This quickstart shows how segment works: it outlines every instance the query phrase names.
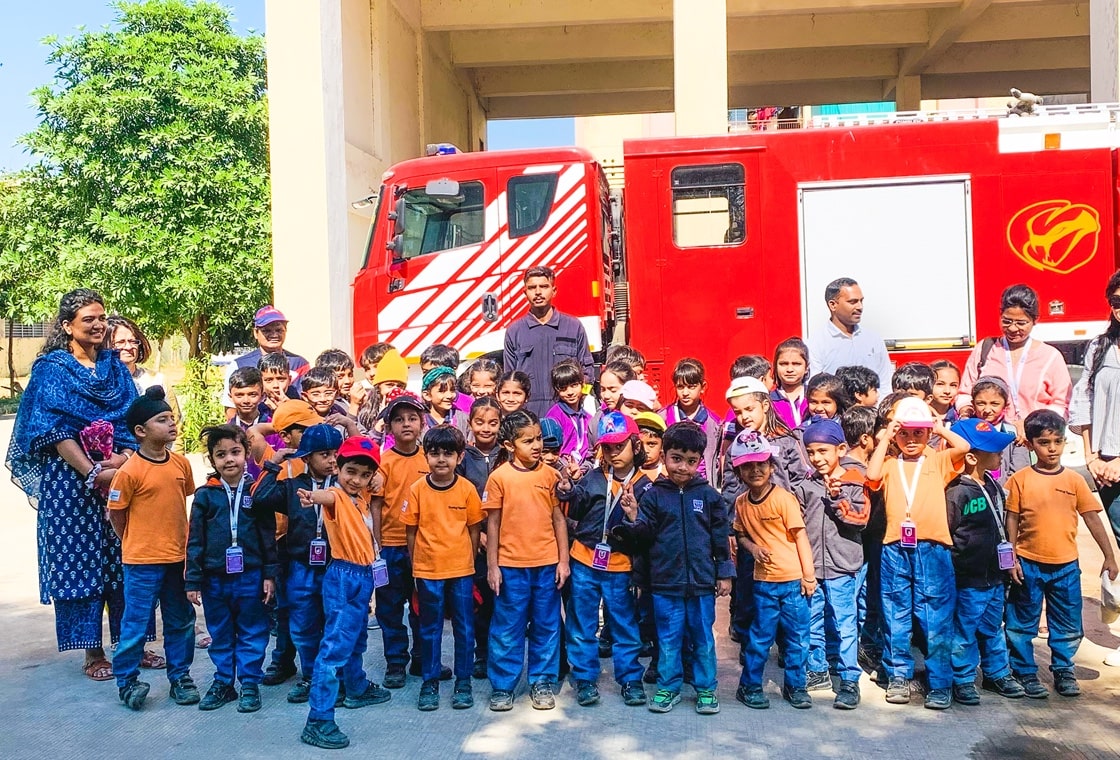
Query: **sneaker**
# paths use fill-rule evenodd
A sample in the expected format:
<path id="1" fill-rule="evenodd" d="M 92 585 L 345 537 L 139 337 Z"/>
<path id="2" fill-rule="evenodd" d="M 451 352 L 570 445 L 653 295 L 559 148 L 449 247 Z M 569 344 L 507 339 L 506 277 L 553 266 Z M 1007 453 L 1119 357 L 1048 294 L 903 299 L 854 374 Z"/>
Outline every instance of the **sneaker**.
<path id="1" fill-rule="evenodd" d="M 300 738 L 302 742 L 317 747 L 325 749 L 341 749 L 349 746 L 349 739 L 339 728 L 333 720 L 316 720 L 308 719 Z"/>
<path id="2" fill-rule="evenodd" d="M 204 697 L 200 700 L 199 709 L 203 711 L 210 711 L 218 709 L 228 703 L 238 700 L 238 694 L 231 684 L 228 684 L 215 680 Z"/>
<path id="3" fill-rule="evenodd" d="M 555 706 L 555 698 L 552 687 L 552 684 L 546 681 L 539 681 L 531 685 L 530 692 L 530 696 L 532 707 L 539 710 L 552 710 Z"/>
<path id="4" fill-rule="evenodd" d="M 383 687 L 373 682 L 367 682 L 367 686 L 364 692 L 355 697 L 351 697 L 348 693 L 343 702 L 343 706 L 348 709 L 356 709 L 387 702 L 391 699 L 391 695 L 389 691 Z"/>
<path id="5" fill-rule="evenodd" d="M 135 679 L 128 681 L 125 686 L 119 688 L 119 699 L 125 706 L 132 710 L 136 711 L 140 710 L 150 690 L 150 684 Z"/>
<path id="6" fill-rule="evenodd" d="M 999 679 L 990 679 L 985 677 L 982 681 L 982 688 L 986 690 L 992 691 L 1006 698 L 1015 699 L 1024 697 L 1026 693 L 1021 683 L 1014 676 L 1008 675 Z"/>
<path id="7" fill-rule="evenodd" d="M 241 713 L 251 713 L 260 710 L 262 705 L 259 687 L 257 684 L 242 684 L 241 690 L 237 707 L 237 711 Z"/>
<path id="8" fill-rule="evenodd" d="M 488 678 L 488 674 L 487 659 L 476 659 L 473 664 L 472 669 L 472 678 L 479 680 L 484 680 Z"/>
<path id="9" fill-rule="evenodd" d="M 417 659 L 413 658 L 408 669 L 408 674 L 414 676 L 419 677 L 423 676 L 422 665 Z M 437 680 L 444 681 L 452 680 L 453 676 L 453 672 L 450 667 L 442 666 Z"/>
<path id="10" fill-rule="evenodd" d="M 585 707 L 597 704 L 600 700 L 600 694 L 596 684 L 590 681 L 581 680 L 576 682 L 577 700 L 577 704 Z"/>
<path id="11" fill-rule="evenodd" d="M 610 659 L 613 655 L 613 642 L 603 642 L 601 639 L 598 643 L 598 657 L 601 659 Z"/>
<path id="12" fill-rule="evenodd" d="M 672 710 L 673 707 L 680 702 L 681 698 L 680 693 L 671 691 L 664 689 L 659 689 L 649 701 L 647 706 L 649 711 L 659 713 L 666 713 Z"/>
<path id="13" fill-rule="evenodd" d="M 452 709 L 468 709 L 474 706 L 472 686 L 470 679 L 462 679 L 456 681 L 451 701 L 451 705 Z"/>
<path id="14" fill-rule="evenodd" d="M 906 678 L 896 676 L 892 676 L 889 680 L 886 688 L 885 695 L 886 702 L 893 704 L 908 704 L 910 701 L 910 681 Z"/>
<path id="15" fill-rule="evenodd" d="M 806 675 L 806 682 L 805 691 L 816 691 L 832 690 L 832 680 L 828 671 L 808 671 Z"/>
<path id="16" fill-rule="evenodd" d="M 195 683 L 189 675 L 185 675 L 170 684 L 169 693 L 170 698 L 177 704 L 182 705 L 191 705 L 200 703 L 201 696 Z"/>
<path id="17" fill-rule="evenodd" d="M 1110 667 L 1120 667 L 1120 647 L 1119 649 L 1114 650 L 1107 655 L 1103 661 L 1103 664 Z"/>
<path id="18" fill-rule="evenodd" d="M 634 681 L 626 683 L 622 686 L 621 693 L 624 704 L 628 706 L 643 706 L 647 704 L 647 696 L 644 687 L 640 681 Z"/>
<path id="19" fill-rule="evenodd" d="M 1026 696 L 1032 699 L 1046 699 L 1049 695 L 1049 690 L 1041 683 L 1036 674 L 1028 674 L 1030 675 L 1019 676 L 1018 680 L 1023 688 Z"/>
<path id="20" fill-rule="evenodd" d="M 489 710 L 497 712 L 502 712 L 511 710 L 513 706 L 513 693 L 502 690 L 494 690 L 490 696 L 489 705 Z"/>
<path id="21" fill-rule="evenodd" d="M 294 704 L 308 703 L 311 686 L 310 680 L 304 677 L 297 681 L 290 690 L 287 696 L 287 702 Z"/>
<path id="22" fill-rule="evenodd" d="M 660 678 L 659 671 L 655 665 L 651 663 L 646 669 L 642 679 L 643 683 L 650 684 L 657 684 Z"/>
<path id="23" fill-rule="evenodd" d="M 393 689 L 399 689 L 404 687 L 407 679 L 405 669 L 403 665 L 389 665 L 386 670 L 383 683 L 386 688 Z"/>
<path id="24" fill-rule="evenodd" d="M 1081 691 L 1077 680 L 1071 670 L 1058 670 L 1053 673 L 1055 691 L 1060 695 L 1066 697 L 1075 697 L 1080 695 Z"/>
<path id="25" fill-rule="evenodd" d="M 767 709 L 770 705 L 770 701 L 764 694 L 760 687 L 749 687 L 741 685 L 737 688 L 736 695 L 736 699 L 748 707 L 754 709 Z"/>
<path id="26" fill-rule="evenodd" d="M 833 703 L 834 709 L 851 710 L 856 709 L 861 699 L 859 685 L 857 681 L 842 681 Z"/>
<path id="27" fill-rule="evenodd" d="M 952 701 L 952 693 L 950 689 L 946 688 L 939 688 L 935 689 L 931 689 L 926 695 L 924 703 L 925 708 L 935 710 L 944 710 L 950 708 Z"/>
<path id="28" fill-rule="evenodd" d="M 805 688 L 797 687 L 792 688 L 788 687 L 783 687 L 782 692 L 782 697 L 793 707 L 797 709 L 807 709 L 811 708 L 813 703 L 812 698 Z"/>
<path id="29" fill-rule="evenodd" d="M 439 680 L 424 681 L 421 687 L 418 699 L 418 709 L 421 711 L 433 711 L 439 708 Z"/>
<path id="30" fill-rule="evenodd" d="M 263 685 L 270 686 L 278 685 L 283 683 L 296 674 L 296 669 L 293 663 L 281 664 L 276 662 L 272 662 L 265 671 L 262 681 Z"/>
<path id="31" fill-rule="evenodd" d="M 857 663 L 865 672 L 870 674 L 880 668 L 882 657 L 882 653 L 872 649 L 861 645 L 858 649 L 857 656 Z"/>
<path id="32" fill-rule="evenodd" d="M 973 683 L 965 683 L 963 684 L 954 684 L 952 688 L 952 697 L 954 701 L 962 705 L 973 706 L 980 704 L 980 696 L 978 691 Z"/>
<path id="33" fill-rule="evenodd" d="M 706 715 L 719 713 L 720 707 L 715 690 L 697 690 L 697 699 L 695 709 L 698 714 Z"/>

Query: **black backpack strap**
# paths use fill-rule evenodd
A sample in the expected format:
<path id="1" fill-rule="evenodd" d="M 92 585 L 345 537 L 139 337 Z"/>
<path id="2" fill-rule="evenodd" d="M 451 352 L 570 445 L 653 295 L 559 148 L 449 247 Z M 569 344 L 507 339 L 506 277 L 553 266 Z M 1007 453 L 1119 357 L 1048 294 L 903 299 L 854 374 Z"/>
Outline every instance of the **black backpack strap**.
<path id="1" fill-rule="evenodd" d="M 982 340 L 981 345 L 981 349 L 977 371 L 978 375 L 983 375 L 983 368 L 987 360 L 992 348 L 995 343 L 995 339 L 990 337 Z"/>

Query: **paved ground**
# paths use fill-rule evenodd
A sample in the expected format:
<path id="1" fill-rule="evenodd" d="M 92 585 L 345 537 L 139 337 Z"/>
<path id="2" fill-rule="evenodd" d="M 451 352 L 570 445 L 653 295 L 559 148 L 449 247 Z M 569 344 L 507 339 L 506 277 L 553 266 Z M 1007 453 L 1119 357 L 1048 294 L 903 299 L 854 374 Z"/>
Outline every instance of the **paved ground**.
<path id="1" fill-rule="evenodd" d="M 450 711 L 446 684 L 443 707 L 434 714 L 415 710 L 419 679 L 414 679 L 386 705 L 339 713 L 339 723 L 353 740 L 349 752 L 395 759 L 410 756 L 430 758 L 499 756 L 545 758 L 775 758 L 1038 758 L 1112 758 L 1120 756 L 1120 670 L 1101 666 L 1102 658 L 1120 643 L 1118 635 L 1100 624 L 1095 596 L 1100 555 L 1087 536 L 1083 536 L 1086 639 L 1077 658 L 1085 695 L 1073 701 L 1054 696 L 1045 702 L 1008 701 L 986 693 L 979 709 L 955 706 L 944 714 L 923 710 L 917 697 L 909 707 L 886 705 L 881 690 L 864 678 L 862 707 L 853 713 L 834 711 L 822 697 L 811 711 L 797 711 L 780 702 L 773 680 L 766 687 L 775 704 L 767 713 L 750 711 L 733 700 L 738 673 L 734 647 L 721 633 L 726 630 L 726 608 L 723 604 L 716 632 L 720 651 L 720 716 L 704 717 L 694 714 L 689 699 L 668 716 L 623 706 L 606 674 L 603 679 L 604 703 L 589 710 L 576 706 L 570 688 L 565 687 L 553 712 L 533 712 L 522 693 L 512 713 L 492 714 L 483 706 L 489 687 L 476 681 L 477 707 L 468 711 Z M 0 736 L 0 757 L 307 757 L 324 754 L 297 742 L 307 709 L 284 702 L 287 687 L 264 687 L 264 709 L 253 715 L 240 715 L 232 704 L 213 714 L 175 705 L 166 699 L 166 683 L 161 672 L 148 672 L 154 689 L 142 713 L 133 714 L 118 703 L 113 682 L 93 683 L 80 674 L 81 653 L 55 651 L 53 610 L 38 604 L 35 556 L 35 514 L 4 473 L 0 483 L 0 642 L 0 702 L 4 723 Z M 198 651 L 193 674 L 203 690 L 209 685 L 213 669 L 205 652 Z M 374 632 L 366 662 L 375 680 L 382 674 L 380 639 Z M 0 420 L 0 455 L 7 450 L 11 418 Z M 768 677 L 781 678 L 772 662 Z"/>

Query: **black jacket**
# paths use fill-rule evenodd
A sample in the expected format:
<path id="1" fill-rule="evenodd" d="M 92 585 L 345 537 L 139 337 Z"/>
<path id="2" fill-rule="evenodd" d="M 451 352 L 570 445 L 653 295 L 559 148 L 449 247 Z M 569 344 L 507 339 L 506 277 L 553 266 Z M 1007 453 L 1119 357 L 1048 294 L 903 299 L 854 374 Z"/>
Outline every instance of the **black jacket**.
<path id="1" fill-rule="evenodd" d="M 219 480 L 213 477 L 195 492 L 190 517 L 186 557 L 185 587 L 187 591 L 200 591 L 205 575 L 225 575 L 226 550 L 232 546 L 229 499 Z M 260 569 L 264 579 L 275 579 L 279 568 L 275 540 L 275 517 L 272 511 L 251 500 L 249 509 L 238 505 L 238 545 L 243 551 L 243 565 L 245 571 Z M 249 487 L 243 490 L 243 499 L 249 498 Z"/>
<path id="2" fill-rule="evenodd" d="M 569 538 L 593 549 L 602 540 L 607 493 L 609 488 L 608 477 L 601 469 L 597 468 L 590 471 L 578 481 L 567 495 L 557 491 L 558 498 L 567 502 L 567 518 L 571 528 Z M 622 536 L 615 534 L 614 529 L 622 523 L 625 518 L 621 505 L 616 504 L 607 522 L 607 541 L 613 549 L 629 556 L 637 549 Z M 648 478 L 641 477 L 634 486 L 634 496 L 639 501 L 652 484 Z"/>
<path id="3" fill-rule="evenodd" d="M 288 519 L 288 529 L 285 539 L 285 556 L 280 558 L 284 562 L 295 560 L 307 565 L 309 560 L 310 541 L 316 537 L 317 516 L 315 508 L 306 508 L 301 505 L 297 493 L 298 489 L 313 490 L 312 478 L 307 472 L 281 480 L 277 477 L 281 471 L 281 467 L 267 461 L 263 467 L 264 471 L 253 492 L 254 505 L 261 505 L 265 510 L 286 515 Z M 322 532 L 322 539 L 329 541 L 325 527 Z M 330 551 L 328 542 L 327 557 L 329 562 Z"/>
<path id="4" fill-rule="evenodd" d="M 668 596 L 695 597 L 713 593 L 717 579 L 735 578 L 735 567 L 730 559 L 728 514 L 718 493 L 704 479 L 697 476 L 682 489 L 665 477 L 658 478 L 639 500 L 639 514 L 636 522 L 623 521 L 613 532 L 622 540 L 633 540 L 636 546 L 646 548 L 650 591 Z"/>
<path id="5" fill-rule="evenodd" d="M 969 477 L 962 475 L 951 481 L 946 491 L 949 528 L 953 540 L 952 555 L 957 588 L 990 588 L 1004 583 L 1008 578 L 1007 572 L 999 569 L 997 547 L 1002 539 L 997 522 L 998 517 L 989 506 L 979 483 Z M 1000 514 L 1004 514 L 1004 493 L 1002 487 L 989 476 L 985 476 L 985 488 L 991 501 Z"/>
<path id="6" fill-rule="evenodd" d="M 466 446 L 463 460 L 456 469 L 457 474 L 461 475 L 474 485 L 480 497 L 484 492 L 490 474 L 494 468 L 494 464 L 501 448 L 496 447 L 492 450 L 489 458 L 474 446 Z"/>

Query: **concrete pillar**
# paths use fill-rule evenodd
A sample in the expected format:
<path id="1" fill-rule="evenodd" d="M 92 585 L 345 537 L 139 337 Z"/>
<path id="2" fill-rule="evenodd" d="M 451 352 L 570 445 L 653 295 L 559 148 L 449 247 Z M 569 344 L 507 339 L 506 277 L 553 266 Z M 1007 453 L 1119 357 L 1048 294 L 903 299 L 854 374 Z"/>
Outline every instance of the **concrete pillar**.
<path id="1" fill-rule="evenodd" d="M 921 77 L 917 75 L 899 77 L 896 84 L 895 102 L 897 111 L 917 111 L 921 109 Z"/>
<path id="2" fill-rule="evenodd" d="M 1089 4 L 1090 30 L 1091 102 L 1108 103 L 1120 102 L 1120 0 L 1094 0 Z"/>
<path id="3" fill-rule="evenodd" d="M 703 135 L 726 134 L 728 109 L 727 42 L 727 0 L 673 0 L 674 81 L 674 103 L 676 135 Z"/>
<path id="4" fill-rule="evenodd" d="M 312 359 L 320 351 L 331 346 L 349 348 L 351 329 L 351 303 L 347 220 L 350 200 L 347 196 L 347 178 L 343 76 L 343 25 L 339 0 L 304 0 L 296 4 L 285 0 L 266 0 L 273 246 L 274 303 L 289 319 L 287 347 Z"/>

